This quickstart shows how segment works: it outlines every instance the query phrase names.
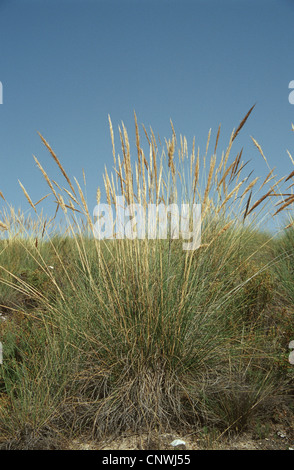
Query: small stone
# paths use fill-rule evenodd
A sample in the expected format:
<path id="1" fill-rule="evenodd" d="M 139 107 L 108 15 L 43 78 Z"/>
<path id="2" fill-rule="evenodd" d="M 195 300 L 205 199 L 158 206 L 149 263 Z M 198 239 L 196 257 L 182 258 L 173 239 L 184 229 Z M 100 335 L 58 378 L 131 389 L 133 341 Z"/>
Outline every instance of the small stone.
<path id="1" fill-rule="evenodd" d="M 186 444 L 185 441 L 178 439 L 174 440 L 173 443 L 172 441 L 170 445 L 174 447 L 183 446 L 187 445 Z"/>
<path id="2" fill-rule="evenodd" d="M 289 357 L 288 359 L 290 364 L 294 365 L 294 351 L 291 351 L 290 355 L 289 353 Z"/>

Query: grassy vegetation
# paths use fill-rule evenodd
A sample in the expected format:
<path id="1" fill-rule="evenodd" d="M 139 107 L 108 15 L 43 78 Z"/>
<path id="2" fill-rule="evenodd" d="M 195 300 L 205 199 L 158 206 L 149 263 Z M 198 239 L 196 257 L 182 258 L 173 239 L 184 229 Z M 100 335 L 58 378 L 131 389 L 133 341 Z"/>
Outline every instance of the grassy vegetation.
<path id="1" fill-rule="evenodd" d="M 36 162 L 59 209 L 63 211 L 66 227 L 62 234 L 54 229 L 55 218 L 47 220 L 32 201 L 26 189 L 21 185 L 34 214 L 30 220 L 11 208 L 2 212 L 3 237 L 0 241 L 0 306 L 2 317 L 0 321 L 0 340 L 3 345 L 3 363 L 0 367 L 0 445 L 4 448 L 51 448 L 62 445 L 63 440 L 90 434 L 98 438 L 111 434 L 118 435 L 128 430 L 138 433 L 155 430 L 166 431 L 179 428 L 210 430 L 218 436 L 244 431 L 262 415 L 270 418 L 271 409 L 283 401 L 292 413 L 294 368 L 288 362 L 288 344 L 294 337 L 293 307 L 294 297 L 293 279 L 294 229 L 290 222 L 276 237 L 260 229 L 265 219 L 288 209 L 294 197 L 281 190 L 293 175 L 276 179 L 271 168 L 264 181 L 252 177 L 240 150 L 235 158 L 231 158 L 233 143 L 250 114 L 252 108 L 231 135 L 227 149 L 217 158 L 219 129 L 210 161 L 207 156 L 210 143 L 210 132 L 204 156 L 193 146 L 189 155 L 186 139 L 181 136 L 178 144 L 173 125 L 171 139 L 165 141 L 165 147 L 156 141 L 153 131 L 148 134 L 144 126 L 148 155 L 144 151 L 135 115 L 137 161 L 132 161 L 128 135 L 124 126 L 119 130 L 122 158 L 116 155 L 114 133 L 110 122 L 114 162 L 113 174 L 104 173 L 106 201 L 113 206 L 116 195 L 123 195 L 127 203 L 138 202 L 146 209 L 149 202 L 200 203 L 202 208 L 202 245 L 195 251 L 183 251 L 182 239 L 149 240 L 129 239 L 99 240 L 93 237 L 92 211 L 77 180 L 72 183 L 50 145 L 41 137 L 60 170 L 66 186 L 52 180 L 35 157 Z M 253 139 L 254 143 L 265 160 L 260 144 Z M 98 187 L 97 203 L 102 195 Z"/>

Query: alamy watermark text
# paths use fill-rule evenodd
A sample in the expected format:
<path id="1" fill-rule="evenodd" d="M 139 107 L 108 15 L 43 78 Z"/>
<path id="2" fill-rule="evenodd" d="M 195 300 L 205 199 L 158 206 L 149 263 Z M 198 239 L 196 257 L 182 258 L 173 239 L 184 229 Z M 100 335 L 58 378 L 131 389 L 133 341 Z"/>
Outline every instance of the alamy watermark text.
<path id="1" fill-rule="evenodd" d="M 190 241 L 183 242 L 183 250 L 194 250 L 200 247 L 201 241 L 201 204 L 195 204 L 191 205 L 187 204 L 178 205 L 174 203 L 167 206 L 163 203 L 157 204 L 150 203 L 144 207 L 140 204 L 130 204 L 125 207 L 125 200 L 124 196 L 116 196 L 116 202 L 115 207 L 116 217 L 113 216 L 113 207 L 108 204 L 99 204 L 95 206 L 93 214 L 97 219 L 94 225 L 94 236 L 98 239 L 142 239 L 146 238 L 151 239 L 167 239 L 169 230 L 171 239 L 179 239 L 181 234 L 182 239 Z"/>

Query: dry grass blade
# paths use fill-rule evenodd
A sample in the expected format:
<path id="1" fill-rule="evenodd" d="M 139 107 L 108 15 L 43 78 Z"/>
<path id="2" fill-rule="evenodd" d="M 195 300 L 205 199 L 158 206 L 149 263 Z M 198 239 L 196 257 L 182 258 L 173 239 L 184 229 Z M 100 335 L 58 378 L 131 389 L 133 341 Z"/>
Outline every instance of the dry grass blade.
<path id="1" fill-rule="evenodd" d="M 235 163 L 235 160 L 226 170 L 217 185 L 217 191 L 223 182 L 224 183 L 227 176 L 230 171 L 234 167 Z"/>
<path id="2" fill-rule="evenodd" d="M 255 106 L 254 104 L 250 109 L 246 115 L 240 123 L 238 127 L 234 133 L 232 140 L 233 141 L 237 136 L 242 128 L 246 122 L 248 118 Z"/>
<path id="3" fill-rule="evenodd" d="M 148 171 L 148 164 L 147 160 L 143 151 L 142 150 L 142 155 L 144 163 L 145 166 L 147 171 Z"/>
<path id="4" fill-rule="evenodd" d="M 71 201 L 69 201 L 69 206 L 68 204 L 64 204 L 66 205 L 64 206 L 72 211 L 77 212 L 82 214 L 82 212 L 74 207 Z"/>
<path id="5" fill-rule="evenodd" d="M 287 150 L 288 155 L 293 165 L 294 165 L 294 161 L 290 152 Z"/>
<path id="6" fill-rule="evenodd" d="M 259 179 L 259 177 L 256 177 L 247 187 L 244 191 L 242 195 L 241 194 L 241 199 L 246 195 L 248 191 L 250 191 L 255 184 L 256 184 Z"/>
<path id="7" fill-rule="evenodd" d="M 288 195 L 286 194 L 288 196 L 285 200 L 281 200 L 283 201 L 277 203 L 276 206 L 279 206 L 287 202 L 288 202 L 288 201 L 293 199 L 293 194 L 288 194 Z M 284 194 L 283 194 L 284 197 L 286 195 Z"/>
<path id="8" fill-rule="evenodd" d="M 293 226 L 294 224 L 294 220 L 286 226 L 285 229 L 287 229 Z"/>
<path id="9" fill-rule="evenodd" d="M 157 166 L 157 155 L 155 149 L 156 143 L 154 140 L 154 135 L 152 131 L 153 138 L 152 139 L 152 146 L 153 160 L 154 176 L 155 180 L 156 196 L 158 192 L 158 191 Z"/>
<path id="10" fill-rule="evenodd" d="M 211 135 L 211 129 L 209 129 L 209 131 L 206 145 L 205 158 L 206 158 L 209 146 Z"/>
<path id="11" fill-rule="evenodd" d="M 195 198 L 196 194 L 197 185 L 199 177 L 199 169 L 200 165 L 199 156 L 200 151 L 198 146 L 197 158 L 195 166 L 194 174 L 193 185 L 193 203 L 195 202 Z"/>
<path id="12" fill-rule="evenodd" d="M 55 201 L 57 204 L 56 210 L 54 215 L 52 219 L 51 218 L 50 222 L 55 219 L 59 209 L 60 205 L 58 201 L 59 200 Z"/>
<path id="13" fill-rule="evenodd" d="M 47 198 L 50 194 L 47 194 L 47 195 L 43 197 L 34 204 L 36 206 L 37 205 L 42 201 Z"/>
<path id="14" fill-rule="evenodd" d="M 261 147 L 255 139 L 251 136 L 251 138 L 254 144 L 257 148 L 259 151 L 261 155 L 267 164 L 267 160 L 263 152 Z"/>
<path id="15" fill-rule="evenodd" d="M 123 131 L 125 146 L 124 163 L 124 167 L 127 184 L 127 189 L 126 187 L 127 195 L 127 199 L 128 203 L 133 203 L 134 201 L 133 186 L 133 179 L 131 163 L 130 146 L 128 135 L 127 131 L 124 125 L 124 123 L 122 123 Z M 107 182 L 110 188 L 110 185 L 108 174 L 107 176 Z"/>
<path id="16" fill-rule="evenodd" d="M 58 194 L 59 198 L 58 201 L 61 207 L 65 214 L 66 212 L 67 214 L 67 209 L 64 202 L 63 198 L 61 194 Z"/>
<path id="17" fill-rule="evenodd" d="M 175 174 L 175 167 L 173 161 L 175 149 L 175 139 L 173 134 L 172 140 L 170 143 L 170 139 L 166 144 L 168 153 L 168 166 L 171 170 L 174 178 Z"/>
<path id="18" fill-rule="evenodd" d="M 77 200 L 70 192 L 70 191 L 65 188 L 63 188 L 63 189 L 74 202 L 78 205 L 79 205 L 78 201 Z"/>
<path id="19" fill-rule="evenodd" d="M 293 170 L 285 180 L 286 183 L 290 178 L 292 178 L 294 176 L 294 172 Z"/>
<path id="20" fill-rule="evenodd" d="M 120 172 L 116 169 L 114 167 L 114 171 L 116 172 L 120 179 L 120 181 L 124 183 L 125 185 L 126 183 L 126 182 L 121 173 L 121 170 Z M 123 190 L 122 188 L 122 192 L 123 194 Z M 121 169 L 121 164 L 120 167 Z"/>
<path id="21" fill-rule="evenodd" d="M 120 181 L 121 195 L 124 195 L 124 185 L 126 185 L 126 182 L 124 178 L 123 177 L 122 165 L 120 159 L 119 155 L 118 154 L 118 159 L 119 173 L 115 168 L 116 173 L 118 174 Z"/>
<path id="22" fill-rule="evenodd" d="M 139 175 L 140 173 L 141 175 L 141 155 L 140 138 L 139 131 L 138 127 L 137 118 L 135 111 L 134 112 L 135 127 L 136 139 L 136 143 L 138 158 Z"/>
<path id="23" fill-rule="evenodd" d="M 38 133 L 42 141 L 46 147 L 49 151 L 51 155 L 57 164 L 62 173 L 69 185 L 74 194 L 75 194 L 75 191 L 67 174 L 66 173 L 59 160 L 55 153 L 49 144 L 39 132 Z"/>
<path id="24" fill-rule="evenodd" d="M 149 145 L 150 147 L 150 140 L 147 132 L 145 128 L 144 124 L 142 124 L 143 129 Z"/>
<path id="25" fill-rule="evenodd" d="M 97 188 L 96 197 L 96 201 L 97 205 L 99 205 L 101 197 L 101 192 L 99 187 Z"/>
<path id="26" fill-rule="evenodd" d="M 207 183 L 204 194 L 203 203 L 203 212 L 205 209 L 208 196 L 211 185 L 212 177 L 216 162 L 216 156 L 214 155 L 211 159 Z"/>
<path id="27" fill-rule="evenodd" d="M 236 192 L 237 194 L 240 187 L 243 183 L 245 181 L 240 181 L 239 184 L 234 187 L 234 188 L 226 197 L 217 211 L 218 214 L 221 210 L 227 203 L 232 197 Z"/>
<path id="28" fill-rule="evenodd" d="M 103 175 L 103 179 L 106 192 L 107 201 L 108 205 L 111 205 L 111 198 L 110 183 L 107 171 L 105 166 L 105 175 Z"/>
<path id="29" fill-rule="evenodd" d="M 248 199 L 246 206 L 245 211 L 243 218 L 243 222 L 248 214 L 248 211 L 252 195 L 252 191 L 251 191 L 249 196 Z"/>
<path id="30" fill-rule="evenodd" d="M 55 190 L 54 189 L 52 184 L 47 174 L 40 163 L 34 155 L 33 156 L 33 157 L 38 167 L 42 173 L 46 181 L 53 193 L 56 198 L 57 201 L 58 199 L 58 197 Z"/>
<path id="31" fill-rule="evenodd" d="M 263 186 L 271 180 L 274 176 L 272 176 L 272 174 L 275 169 L 274 167 L 269 173 L 262 184 L 260 188 L 260 190 L 261 190 Z"/>
<path id="32" fill-rule="evenodd" d="M 243 147 L 237 156 L 234 162 L 233 161 L 233 166 L 231 171 L 231 175 L 229 180 L 229 184 L 234 177 L 237 171 L 241 158 L 243 151 Z"/>
<path id="33" fill-rule="evenodd" d="M 218 145 L 219 137 L 220 133 L 221 125 L 219 125 L 217 134 L 215 146 L 214 150 L 214 154 L 216 154 L 217 147 Z"/>
<path id="34" fill-rule="evenodd" d="M 7 230 L 8 230 L 8 228 L 6 224 L 4 224 L 1 220 L 0 223 L 0 229 L 4 231 Z"/>
<path id="35" fill-rule="evenodd" d="M 170 118 L 170 122 L 172 130 L 173 136 L 175 140 L 176 145 L 177 143 L 176 135 L 172 120 Z"/>
<path id="36" fill-rule="evenodd" d="M 60 186 L 56 181 L 52 179 L 53 180 L 51 180 L 54 185 L 60 190 L 61 190 L 61 187 Z"/>
<path id="37" fill-rule="evenodd" d="M 74 177 L 75 181 L 75 182 L 78 188 L 78 190 L 82 203 L 84 209 L 86 214 L 88 214 L 88 207 L 82 190 L 77 179 L 75 178 Z"/>
<path id="38" fill-rule="evenodd" d="M 109 114 L 108 116 L 110 131 L 111 138 L 112 144 L 113 155 L 114 163 L 116 166 L 115 149 L 114 136 L 112 123 L 111 120 L 111 119 Z"/>
<path id="39" fill-rule="evenodd" d="M 155 136 L 153 130 L 151 126 L 150 125 L 150 130 L 153 142 L 154 142 L 154 147 L 155 145 L 156 151 L 158 149 Z"/>
<path id="40" fill-rule="evenodd" d="M 294 195 L 290 197 L 286 200 L 288 201 L 282 205 L 273 215 L 274 216 L 278 214 L 280 212 L 285 208 L 287 207 L 294 202 Z"/>
<path id="41" fill-rule="evenodd" d="M 248 215 L 257 207 L 272 193 L 273 189 L 272 187 L 268 192 L 257 201 L 251 208 L 248 212 L 247 215 Z"/>
<path id="42" fill-rule="evenodd" d="M 19 184 L 21 187 L 25 195 L 25 196 L 29 203 L 36 213 L 37 213 L 35 206 L 32 201 L 30 197 L 22 184 L 18 179 Z"/>
<path id="43" fill-rule="evenodd" d="M 47 220 L 44 221 L 46 222 L 44 222 L 42 231 L 41 238 L 45 237 L 44 236 L 45 231 L 47 222 Z"/>

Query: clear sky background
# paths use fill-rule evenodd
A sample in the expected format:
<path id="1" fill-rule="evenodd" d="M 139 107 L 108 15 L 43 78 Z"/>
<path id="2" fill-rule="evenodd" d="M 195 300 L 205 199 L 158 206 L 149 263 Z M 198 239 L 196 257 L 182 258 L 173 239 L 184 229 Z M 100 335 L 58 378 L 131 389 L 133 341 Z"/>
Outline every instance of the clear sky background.
<path id="1" fill-rule="evenodd" d="M 294 0 L 4 0 L 0 0 L 0 80 L 3 86 L 3 102 L 0 106 L 0 151 L 1 165 L 0 190 L 13 206 L 28 210 L 29 206 L 18 184 L 19 178 L 35 202 L 49 191 L 33 159 L 33 153 L 53 178 L 63 183 L 62 176 L 36 132 L 43 135 L 56 152 L 68 174 L 82 182 L 82 167 L 86 173 L 88 208 L 94 208 L 97 186 L 103 186 L 102 175 L 105 163 L 110 171 L 113 161 L 107 114 L 110 114 L 119 148 L 118 128 L 122 120 L 129 131 L 134 157 L 136 156 L 133 111 L 137 114 L 138 122 L 152 128 L 163 140 L 171 137 L 170 118 L 178 135 L 186 135 L 191 150 L 193 137 L 204 153 L 208 131 L 212 127 L 212 147 L 220 122 L 222 126 L 218 156 L 226 148 L 232 129 L 236 128 L 251 106 L 256 103 L 255 109 L 233 145 L 233 157 L 244 146 L 243 159 L 249 160 L 255 176 L 265 177 L 269 171 L 250 138 L 254 137 L 262 147 L 271 167 L 277 167 L 276 174 L 283 176 L 294 170 L 286 150 L 294 154 L 294 133 L 290 131 L 294 118 L 294 106 L 289 103 L 289 82 L 294 79 Z M 56 210 L 54 203 L 47 200 L 43 207 L 50 215 Z"/>

